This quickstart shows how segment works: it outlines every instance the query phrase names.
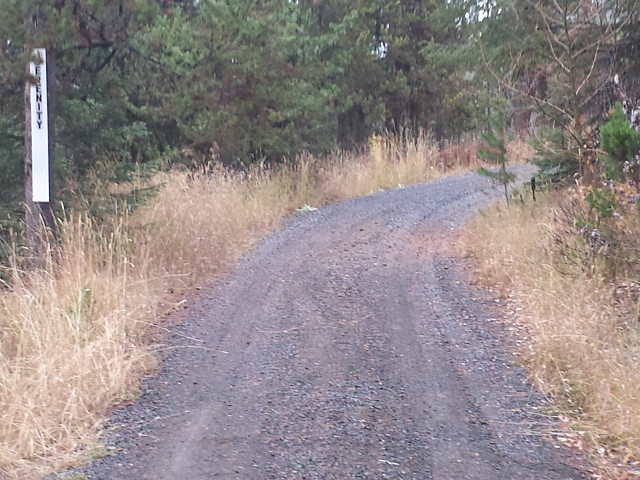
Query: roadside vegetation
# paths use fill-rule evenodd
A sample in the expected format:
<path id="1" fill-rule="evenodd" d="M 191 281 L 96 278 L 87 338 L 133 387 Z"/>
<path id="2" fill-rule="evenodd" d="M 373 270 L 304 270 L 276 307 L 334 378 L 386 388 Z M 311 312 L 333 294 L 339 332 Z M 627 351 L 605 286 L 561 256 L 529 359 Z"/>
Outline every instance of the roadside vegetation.
<path id="1" fill-rule="evenodd" d="M 610 222 L 606 229 L 582 230 L 575 221 L 590 210 L 579 191 L 547 191 L 534 204 L 529 197 L 524 204 L 499 205 L 488 209 L 470 223 L 462 238 L 463 251 L 478 260 L 477 280 L 493 289 L 516 312 L 515 317 L 526 333 L 519 332 L 520 351 L 532 379 L 558 406 L 558 410 L 550 414 L 560 416 L 571 428 L 558 436 L 589 455 L 607 478 L 626 478 L 630 471 L 638 471 L 637 459 L 640 455 L 640 371 L 637 366 L 640 355 L 640 280 L 637 264 L 640 253 L 640 219 L 636 205 L 618 209 L 621 216 Z M 617 470 L 618 463 L 626 468 Z"/>
<path id="2" fill-rule="evenodd" d="M 601 140 L 597 155 L 583 157 L 589 175 L 577 176 L 574 182 L 548 182 L 535 203 L 530 192 L 520 192 L 510 204 L 497 205 L 486 210 L 466 227 L 461 242 L 463 252 L 479 260 L 478 279 L 490 286 L 514 307 L 516 320 L 527 332 L 518 339 L 532 379 L 558 404 L 558 413 L 572 428 L 560 438 L 588 453 L 600 469 L 598 474 L 613 479 L 632 478 L 640 474 L 640 372 L 638 365 L 640 353 L 640 209 L 638 201 L 640 190 L 637 171 L 640 159 L 640 134 L 624 116 L 620 103 L 612 109 L 609 120 L 600 129 Z"/>

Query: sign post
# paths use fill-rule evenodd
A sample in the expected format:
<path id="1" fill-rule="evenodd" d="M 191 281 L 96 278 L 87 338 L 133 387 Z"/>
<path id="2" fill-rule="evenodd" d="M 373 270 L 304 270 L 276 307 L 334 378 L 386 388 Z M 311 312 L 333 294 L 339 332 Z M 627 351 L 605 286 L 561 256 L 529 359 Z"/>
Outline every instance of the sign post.
<path id="1" fill-rule="evenodd" d="M 32 169 L 32 196 L 33 202 L 46 203 L 50 202 L 49 177 L 49 139 L 47 83 L 46 49 L 36 49 L 34 53 L 41 59 L 41 63 L 30 62 L 30 74 L 37 82 L 30 85 L 31 131 Z"/>
<path id="2" fill-rule="evenodd" d="M 25 171 L 26 233 L 28 247 L 34 252 L 38 251 L 40 247 L 47 237 L 55 233 L 55 221 L 53 209 L 52 173 L 53 141 L 52 135 L 53 117 L 50 107 L 51 91 L 48 80 L 54 65 L 51 58 L 47 59 L 47 53 L 45 49 L 39 48 L 34 50 L 35 61 L 31 61 L 28 66 L 29 80 L 25 88 L 26 129 L 25 142 Z"/>

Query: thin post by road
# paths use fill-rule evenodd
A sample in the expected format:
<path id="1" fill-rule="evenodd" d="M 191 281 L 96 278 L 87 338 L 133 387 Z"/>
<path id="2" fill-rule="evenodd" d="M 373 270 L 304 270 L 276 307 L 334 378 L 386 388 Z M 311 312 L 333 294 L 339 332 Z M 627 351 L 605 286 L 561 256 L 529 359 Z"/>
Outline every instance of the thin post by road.
<path id="1" fill-rule="evenodd" d="M 33 257 L 37 257 L 38 253 L 48 240 L 55 236 L 54 197 L 53 190 L 54 117 L 53 106 L 53 87 L 56 82 L 47 80 L 55 78 L 55 57 L 43 49 L 34 49 L 34 59 L 27 66 L 27 80 L 25 88 L 25 216 L 27 245 Z"/>

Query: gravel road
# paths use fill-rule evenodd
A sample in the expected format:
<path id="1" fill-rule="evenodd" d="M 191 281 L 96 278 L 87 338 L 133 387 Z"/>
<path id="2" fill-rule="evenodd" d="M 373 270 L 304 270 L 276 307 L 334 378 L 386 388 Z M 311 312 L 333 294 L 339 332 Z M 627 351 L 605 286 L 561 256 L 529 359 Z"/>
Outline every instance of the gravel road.
<path id="1" fill-rule="evenodd" d="M 263 240 L 229 275 L 206 290 L 188 306 L 185 321 L 174 327 L 167 341 L 171 347 L 159 373 L 145 382 L 140 400 L 115 412 L 103 435 L 109 454 L 80 471 L 89 479 L 252 479 L 438 479 L 442 480 L 563 479 L 587 478 L 577 454 L 559 447 L 548 434 L 551 420 L 544 415 L 545 402 L 526 382 L 525 374 L 513 361 L 513 343 L 501 319 L 500 308 L 488 292 L 466 284 L 466 267 L 450 249 L 456 231 L 471 215 L 501 194 L 486 178 L 471 174 L 423 185 L 384 192 L 288 217 L 280 230 Z M 526 182 L 534 168 L 522 165 L 515 170 Z"/>

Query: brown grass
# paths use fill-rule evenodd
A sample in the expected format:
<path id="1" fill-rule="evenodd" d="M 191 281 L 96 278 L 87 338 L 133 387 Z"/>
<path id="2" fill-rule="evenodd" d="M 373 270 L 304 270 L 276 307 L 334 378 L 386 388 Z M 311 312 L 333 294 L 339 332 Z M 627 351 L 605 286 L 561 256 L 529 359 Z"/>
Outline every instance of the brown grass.
<path id="1" fill-rule="evenodd" d="M 142 338 L 147 322 L 153 318 L 153 306 L 157 292 L 147 274 L 143 256 L 138 260 L 129 255 L 132 250 L 124 230 L 125 218 L 111 226 L 110 231 L 102 230 L 83 215 L 61 219 L 59 245 L 48 249 L 45 267 L 27 272 L 13 266 L 11 282 L 0 294 L 0 446 L 0 470 L 17 478 L 29 478 L 40 472 L 62 467 L 78 460 L 83 448 L 95 442 L 96 427 L 100 425 L 100 415 L 114 402 L 126 397 L 134 381 L 152 362 Z"/>
<path id="2" fill-rule="evenodd" d="M 640 455 L 640 340 L 638 278 L 618 275 L 614 280 L 609 274 L 612 249 L 590 244 L 575 232 L 574 219 L 583 212 L 569 194 L 547 194 L 538 203 L 507 207 L 501 205 L 487 210 L 468 226 L 462 240 L 463 250 L 479 259 L 480 268 L 478 275 L 499 290 L 510 292 L 514 301 L 521 309 L 517 319 L 528 330 L 530 337 L 525 349 L 531 374 L 544 391 L 556 398 L 563 407 L 565 415 L 574 419 L 574 429 L 581 432 L 570 436 L 574 443 L 604 458 L 614 455 L 617 462 Z M 618 259 L 628 264 L 630 252 L 634 249 L 637 253 L 640 222 L 633 214 L 619 221 L 618 226 L 636 246 Z M 610 478 L 626 478 L 619 470 L 607 470 Z M 629 271 L 628 267 L 617 271 Z"/>
<path id="3" fill-rule="evenodd" d="M 197 172 L 163 173 L 144 185 L 162 185 L 154 198 L 134 213 L 108 216 L 99 224 L 84 214 L 68 214 L 59 221 L 59 242 L 48 246 L 46 260 L 40 269 L 21 268 L 21 249 L 14 247 L 13 265 L 6 267 L 4 278 L 9 278 L 0 294 L 0 477 L 34 478 L 84 460 L 95 446 L 103 415 L 111 405 L 133 398 L 139 376 L 154 366 L 153 347 L 149 341 L 160 306 L 177 290 L 187 295 L 191 287 L 205 283 L 222 274 L 252 243 L 277 226 L 282 217 L 296 208 L 350 198 L 383 189 L 429 180 L 446 174 L 476 167 L 473 144 L 439 149 L 426 136 L 410 142 L 393 136 L 372 139 L 369 150 L 360 154 L 339 152 L 321 160 L 306 155 L 279 168 L 232 172 L 214 166 Z M 101 193 L 115 189 L 110 186 L 100 186 Z"/>

